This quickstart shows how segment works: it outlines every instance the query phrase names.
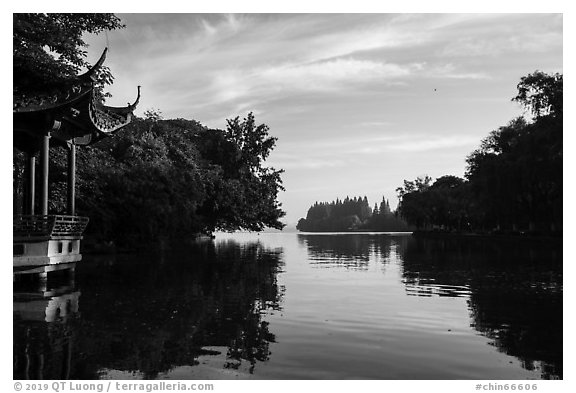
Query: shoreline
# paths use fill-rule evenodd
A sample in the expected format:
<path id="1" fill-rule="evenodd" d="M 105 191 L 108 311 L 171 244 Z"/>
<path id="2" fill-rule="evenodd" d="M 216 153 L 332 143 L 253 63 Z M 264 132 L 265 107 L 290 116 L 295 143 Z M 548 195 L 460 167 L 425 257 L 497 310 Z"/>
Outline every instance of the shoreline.
<path id="1" fill-rule="evenodd" d="M 349 230 L 347 231 L 298 231 L 297 234 L 324 234 L 337 233 L 341 234 L 372 233 L 388 233 L 393 234 L 397 233 L 410 234 L 411 236 L 423 238 L 425 237 L 432 238 L 465 238 L 472 239 L 481 238 L 504 239 L 545 240 L 557 241 L 562 242 L 563 240 L 563 234 L 552 235 L 521 233 L 484 233 L 462 232 L 423 231 L 385 231 L 363 230 Z"/>
<path id="2" fill-rule="evenodd" d="M 557 235 L 544 234 L 528 233 L 516 232 L 494 233 L 459 232 L 426 231 L 413 231 L 413 236 L 418 237 L 455 237 L 478 238 L 510 239 L 519 239 L 542 240 L 555 240 L 562 241 L 563 237 L 561 233 Z"/>

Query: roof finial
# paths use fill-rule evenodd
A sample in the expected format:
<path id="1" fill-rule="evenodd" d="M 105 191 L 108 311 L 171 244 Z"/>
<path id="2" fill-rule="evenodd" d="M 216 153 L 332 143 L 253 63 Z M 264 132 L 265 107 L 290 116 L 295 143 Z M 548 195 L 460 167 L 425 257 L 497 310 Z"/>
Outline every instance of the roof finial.
<path id="1" fill-rule="evenodd" d="M 141 87 L 140 85 L 137 86 L 137 90 L 138 92 L 137 97 L 134 103 L 128 105 L 130 109 L 130 110 L 134 110 L 138 104 L 140 99 Z"/>
<path id="2" fill-rule="evenodd" d="M 101 67 L 105 60 L 108 49 L 108 47 L 106 47 L 103 52 L 99 59 L 94 66 L 91 67 L 87 72 L 83 74 L 78 77 L 80 79 L 85 79 L 89 78 L 93 80 L 94 80 L 94 76 L 99 68 Z"/>

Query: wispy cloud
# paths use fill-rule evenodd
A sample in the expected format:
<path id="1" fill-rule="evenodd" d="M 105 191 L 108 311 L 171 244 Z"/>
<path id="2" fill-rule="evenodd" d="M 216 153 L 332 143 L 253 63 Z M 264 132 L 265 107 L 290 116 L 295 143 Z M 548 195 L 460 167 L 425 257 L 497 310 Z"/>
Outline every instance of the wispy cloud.
<path id="1" fill-rule="evenodd" d="M 450 62 L 446 64 L 438 65 L 430 68 L 426 73 L 426 76 L 433 78 L 463 79 L 489 79 L 490 77 L 487 73 L 483 72 L 467 72 L 458 70 L 456 66 Z"/>
<path id="2" fill-rule="evenodd" d="M 413 81 L 425 78 L 468 79 L 490 79 L 488 74 L 480 72 L 463 72 L 452 64 L 448 64 L 429 66 L 423 63 L 399 64 L 349 58 L 342 58 L 333 60 L 302 64 L 285 64 L 280 66 L 260 67 L 248 70 L 234 69 L 223 69 L 214 75 L 203 105 L 212 105 L 235 101 L 249 101 L 257 103 L 304 92 L 313 93 L 328 93 L 336 91 L 361 91 L 368 83 L 373 88 L 378 85 L 383 87 L 406 84 L 409 77 Z"/>
<path id="3" fill-rule="evenodd" d="M 358 126 L 363 127 L 386 127 L 393 126 L 395 123 L 388 121 L 366 121 L 358 124 Z"/>
<path id="4" fill-rule="evenodd" d="M 378 87 L 401 86 L 427 79 L 487 79 L 490 75 L 485 71 L 471 70 L 465 65 L 456 63 L 449 58 L 440 59 L 428 49 L 444 45 L 449 31 L 478 20 L 476 16 L 426 15 L 385 15 L 371 14 L 343 15 L 209 15 L 172 15 L 152 18 L 143 16 L 151 26 L 140 27 L 139 33 L 148 44 L 143 47 L 139 45 L 140 53 L 127 53 L 128 56 L 145 56 L 145 60 L 131 62 L 131 68 L 121 80 L 143 85 L 149 96 L 170 106 L 170 110 L 190 113 L 213 112 L 217 106 L 226 115 L 239 107 L 248 108 L 247 102 L 254 106 L 305 93 L 330 94 L 336 90 L 361 93 L 368 83 L 371 89 Z M 419 56 L 405 56 L 408 51 L 415 49 Z M 130 50 L 134 50 L 135 42 L 131 42 Z M 215 117 L 217 113 L 210 113 L 208 117 Z M 158 102 L 151 106 L 162 107 Z M 138 74 L 138 81 L 131 81 Z M 161 23 L 162 18 L 169 23 Z"/>
<path id="5" fill-rule="evenodd" d="M 371 82 L 385 83 L 392 80 L 410 75 L 415 71 L 422 68 L 417 64 L 402 65 L 349 58 L 314 63 L 300 64 L 285 64 L 280 66 L 260 67 L 249 70 L 230 69 L 221 71 L 213 77 L 212 85 L 214 102 L 223 102 L 250 97 L 257 97 L 261 100 L 275 94 L 288 94 L 296 92 L 320 92 L 331 91 L 347 86 Z"/>
<path id="6" fill-rule="evenodd" d="M 270 162 L 271 166 L 288 170 L 293 169 L 322 169 L 344 167 L 350 164 L 350 162 L 344 159 L 338 158 L 327 158 L 307 157 L 296 155 L 292 157 L 281 157 L 275 156 Z"/>
<path id="7" fill-rule="evenodd" d="M 398 141 L 383 147 L 381 151 L 417 152 L 424 152 L 436 150 L 458 148 L 465 146 L 473 146 L 478 144 L 478 140 L 476 136 L 467 136 L 455 135 L 439 137 L 429 136 L 417 135 L 406 141 Z"/>
<path id="8" fill-rule="evenodd" d="M 280 67 L 275 67 L 264 70 L 260 73 L 260 77 L 271 82 L 280 83 L 289 86 L 297 85 L 300 88 L 324 86 L 329 85 L 334 82 L 360 82 L 370 80 L 377 78 L 395 78 L 409 75 L 414 66 L 410 65 L 403 66 L 398 64 L 394 64 L 363 60 L 359 60 L 352 58 L 346 58 L 314 63 L 291 65 Z"/>
<path id="9" fill-rule="evenodd" d="M 507 53 L 540 53 L 548 51 L 554 47 L 562 48 L 562 14 L 480 14 L 464 23 L 455 23 L 438 32 L 438 39 L 440 44 L 438 55 L 442 57 L 470 57 L 497 56 Z M 490 29 L 486 29 L 486 22 L 490 22 Z"/>
<path id="10" fill-rule="evenodd" d="M 413 153 L 419 154 L 429 152 L 465 147 L 470 149 L 478 144 L 478 138 L 474 136 L 453 135 L 441 136 L 435 136 L 406 132 L 388 136 L 380 136 L 361 138 L 354 136 L 333 138 L 329 140 L 321 140 L 309 141 L 305 144 L 298 142 L 284 143 L 281 147 L 282 151 L 276 152 L 271 157 L 270 164 L 278 168 L 291 169 L 320 169 L 344 167 L 364 162 L 371 162 L 370 156 L 394 153 L 408 154 Z M 292 148 L 298 144 L 298 149 Z"/>
<path id="11" fill-rule="evenodd" d="M 338 154 L 347 152 L 351 153 L 373 151 L 420 151 L 424 149 L 433 149 L 448 148 L 478 142 L 477 137 L 456 134 L 442 135 L 430 135 L 425 133 L 406 130 L 396 130 L 393 134 L 387 135 L 367 136 L 359 139 L 356 134 L 346 135 L 339 135 L 327 140 L 322 139 L 308 140 L 304 145 L 300 141 L 288 142 L 284 143 L 285 147 L 291 148 L 297 146 L 304 152 L 308 152 L 320 155 L 325 154 Z"/>

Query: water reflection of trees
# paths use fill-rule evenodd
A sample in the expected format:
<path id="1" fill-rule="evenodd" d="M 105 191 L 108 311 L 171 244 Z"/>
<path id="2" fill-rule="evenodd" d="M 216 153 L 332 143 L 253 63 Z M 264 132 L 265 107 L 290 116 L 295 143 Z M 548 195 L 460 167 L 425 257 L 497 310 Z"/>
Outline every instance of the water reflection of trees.
<path id="1" fill-rule="evenodd" d="M 388 261 L 391 251 L 394 251 L 397 243 L 406 239 L 406 237 L 393 237 L 384 235 L 358 234 L 324 235 L 298 234 L 298 241 L 307 248 L 309 256 L 310 263 L 318 267 L 329 267 L 334 265 L 352 269 L 363 270 L 367 269 L 371 258 L 384 262 Z"/>
<path id="2" fill-rule="evenodd" d="M 403 262 L 403 277 L 410 294 L 435 294 L 451 296 L 465 295 L 469 297 L 469 307 L 471 315 L 471 325 L 478 331 L 492 340 L 491 344 L 506 354 L 517 357 L 527 370 L 539 369 L 544 379 L 562 378 L 562 247 L 558 241 L 531 241 L 520 239 L 454 238 L 434 239 L 415 238 L 399 249 Z"/>
<path id="3" fill-rule="evenodd" d="M 153 378 L 176 367 L 198 364 L 200 356 L 220 356 L 226 358 L 222 367 L 236 368 L 245 363 L 250 372 L 254 372 L 257 362 L 266 361 L 270 355 L 269 345 L 276 339 L 262 315 L 271 310 L 280 310 L 283 290 L 277 283 L 277 274 L 282 267 L 281 250 L 266 249 L 259 243 L 240 244 L 233 242 L 219 243 L 205 242 L 191 247 L 185 251 L 142 256 L 119 255 L 110 263 L 91 261 L 88 256 L 77 269 L 76 280 L 82 290 L 81 317 L 77 316 L 72 323 L 65 324 L 61 336 L 73 337 L 70 369 L 67 376 L 45 368 L 43 378 L 97 379 L 108 369 L 135 373 L 144 378 Z M 42 354 L 45 363 L 61 362 L 56 343 L 47 338 L 47 332 L 56 329 L 54 323 L 36 322 L 36 328 L 30 333 L 31 321 L 18 320 L 15 316 L 14 327 L 15 366 L 14 378 L 38 378 L 31 374 L 25 375 L 21 360 L 33 352 Z"/>

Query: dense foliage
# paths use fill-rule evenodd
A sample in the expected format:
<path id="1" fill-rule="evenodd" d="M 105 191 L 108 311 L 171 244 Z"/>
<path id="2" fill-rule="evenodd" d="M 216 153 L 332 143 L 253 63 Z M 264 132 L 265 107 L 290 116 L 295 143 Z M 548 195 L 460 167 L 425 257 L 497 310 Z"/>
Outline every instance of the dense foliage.
<path id="1" fill-rule="evenodd" d="M 347 196 L 342 202 L 340 199 L 329 203 L 325 202 L 316 203 L 308 209 L 306 218 L 300 219 L 297 225 L 297 229 L 301 231 L 314 232 L 359 231 L 404 231 L 409 229 L 404 221 L 391 212 L 389 203 L 384 197 L 379 207 L 376 203 L 373 210 L 370 206 L 367 197 L 355 197 L 352 199 Z"/>
<path id="2" fill-rule="evenodd" d="M 208 129 L 197 122 L 183 119 L 160 120 L 156 118 L 138 119 L 113 137 L 105 139 L 92 146 L 77 149 L 77 213 L 92 219 L 87 232 L 102 239 L 135 242 L 165 237 L 176 238 L 220 230 L 262 230 L 265 226 L 280 229 L 284 226 L 279 220 L 284 214 L 277 200 L 278 191 L 282 190 L 281 170 L 265 167 L 264 162 L 275 144 L 275 138 L 268 137 L 268 126 L 262 125 L 256 126 L 253 114 L 249 114 L 247 118 L 230 120 L 226 130 Z M 66 213 L 66 149 L 54 147 L 51 152 L 49 213 Z M 15 168 L 21 168 L 23 157 L 15 151 Z M 15 190 L 22 179 L 15 178 Z M 15 176 L 23 171 L 15 169 Z"/>
<path id="3" fill-rule="evenodd" d="M 513 100 L 521 103 L 533 117 L 529 121 L 520 116 L 489 134 L 481 143 L 480 147 L 468 156 L 465 179 L 445 175 L 433 183 L 431 178 L 420 178 L 413 182 L 405 181 L 403 187 L 398 188 L 400 199 L 399 212 L 408 222 L 422 229 L 435 229 L 457 231 L 493 231 L 542 233 L 559 234 L 562 229 L 562 187 L 563 77 L 559 74 L 549 75 L 538 71 L 520 79 L 518 94 Z"/>

